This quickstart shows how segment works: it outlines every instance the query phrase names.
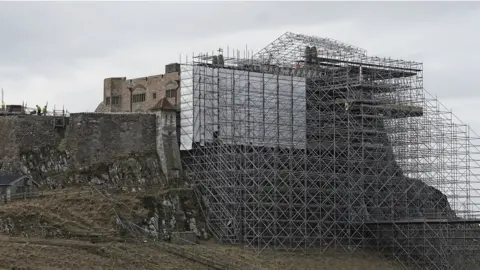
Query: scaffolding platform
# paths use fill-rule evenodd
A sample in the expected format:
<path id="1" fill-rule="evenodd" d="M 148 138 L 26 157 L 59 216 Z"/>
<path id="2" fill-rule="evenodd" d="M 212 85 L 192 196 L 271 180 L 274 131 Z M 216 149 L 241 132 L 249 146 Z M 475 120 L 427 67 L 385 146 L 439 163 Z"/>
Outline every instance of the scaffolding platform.
<path id="1" fill-rule="evenodd" d="M 395 92 L 399 86 L 394 84 L 385 84 L 369 82 L 359 82 L 357 77 L 355 77 L 355 80 L 349 81 L 345 81 L 345 83 L 339 84 L 330 85 L 326 85 L 320 88 L 317 88 L 316 92 L 324 93 L 336 91 L 337 92 L 346 92 L 353 91 L 379 93 L 388 93 Z M 317 81 L 322 82 L 318 78 Z M 327 81 L 327 79 L 324 80 Z"/>
<path id="2" fill-rule="evenodd" d="M 59 110 L 55 110 L 55 108 L 52 112 L 53 120 L 53 124 L 54 128 L 58 129 L 62 129 L 66 127 L 68 119 L 68 112 L 64 110 L 66 109 Z"/>
<path id="3" fill-rule="evenodd" d="M 427 224 L 480 224 L 480 219 L 468 219 L 464 220 L 460 219 L 453 220 L 445 219 L 415 219 L 411 220 L 377 220 L 379 221 L 374 220 L 362 222 L 366 225 L 398 225 Z"/>
<path id="4" fill-rule="evenodd" d="M 209 207 L 206 219 L 213 233 L 224 244 L 241 244 L 258 252 L 283 250 L 308 252 L 335 249 L 354 251 L 358 249 L 374 250 L 412 269 L 476 269 L 480 256 L 480 243 L 475 244 L 471 238 L 480 233 L 478 217 L 480 212 L 480 181 L 479 136 L 423 88 L 423 65 L 416 62 L 370 56 L 363 49 L 331 39 L 292 33 L 288 32 L 253 55 L 226 54 L 222 65 L 213 64 L 214 57 L 203 55 L 181 64 L 181 76 L 180 146 L 183 166 L 199 197 Z"/>
<path id="5" fill-rule="evenodd" d="M 387 115 L 393 118 L 419 117 L 423 115 L 423 108 L 418 106 L 407 105 L 399 104 L 385 104 L 375 105 L 361 104 L 360 106 L 362 111 L 373 111 L 377 114 L 374 115 L 380 114 Z"/>

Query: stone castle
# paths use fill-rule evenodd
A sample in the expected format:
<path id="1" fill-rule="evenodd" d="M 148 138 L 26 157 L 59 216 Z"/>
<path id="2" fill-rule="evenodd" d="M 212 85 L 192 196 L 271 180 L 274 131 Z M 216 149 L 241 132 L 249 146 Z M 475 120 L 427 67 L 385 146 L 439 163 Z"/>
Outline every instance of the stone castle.
<path id="1" fill-rule="evenodd" d="M 135 190 L 140 189 L 168 189 L 180 187 L 179 191 L 168 192 L 158 203 L 157 210 L 149 214 L 147 219 L 156 218 L 155 227 L 158 232 L 163 231 L 165 240 L 169 238 L 172 231 L 195 231 L 198 237 L 208 237 L 199 209 L 192 190 L 188 189 L 181 177 L 182 172 L 177 133 L 177 113 L 179 89 L 177 64 L 167 66 L 167 74 L 136 79 L 114 78 L 105 79 L 104 99 L 94 113 L 73 113 L 66 117 L 62 125 L 57 124 L 58 117 L 23 114 L 0 116 L 0 131 L 4 139 L 0 141 L 0 173 L 10 175 L 28 175 L 38 183 L 41 190 L 56 189 L 65 187 L 94 185 L 106 188 Z M 131 94 L 134 98 L 131 103 L 128 87 L 133 84 L 133 90 Z M 133 108 L 134 113 L 130 113 L 130 104 Z M 168 206 L 160 204 L 168 201 Z"/>
<path id="2" fill-rule="evenodd" d="M 106 78 L 104 81 L 104 99 L 98 106 L 95 112 L 147 112 L 159 110 L 164 99 L 176 109 L 178 110 L 180 98 L 180 65 L 177 63 L 166 65 L 165 74 L 151 76 L 132 79 L 128 79 L 124 77 Z"/>
<path id="3" fill-rule="evenodd" d="M 181 177 L 181 166 L 177 128 L 179 89 L 179 64 L 166 65 L 166 74 L 128 80 L 124 78 L 107 78 L 104 82 L 104 98 L 94 113 L 74 113 L 69 115 L 64 126 L 55 125 L 55 117 L 51 116 L 21 115 L 5 117 L 0 117 L 0 128 L 7 139 L 0 142 L 0 149 L 4 149 L 0 154 L 0 172 L 31 175 L 37 182 L 47 186 L 98 183 L 109 185 L 141 185 L 150 184 L 154 185 L 175 186 Z M 141 183 L 132 183 L 136 179 Z"/>
<path id="4" fill-rule="evenodd" d="M 201 198 L 208 209 L 209 229 L 226 243 L 269 244 L 271 239 L 279 240 L 278 245 L 294 247 L 330 243 L 338 247 L 365 246 L 378 249 L 390 248 L 394 257 L 414 265 L 448 264 L 452 254 L 459 255 L 448 242 L 462 232 L 446 223 L 460 222 L 450 205 L 446 195 L 418 178 L 409 177 L 395 158 L 393 144 L 388 136 L 391 131 L 402 134 L 410 129 L 421 132 L 426 130 L 401 119 L 423 117 L 423 109 L 391 99 L 389 93 L 399 92 L 397 83 L 381 84 L 373 81 L 388 78 L 394 81 L 401 77 L 407 93 L 422 79 L 415 74 L 422 71 L 409 68 L 399 71 L 379 67 L 373 58 L 372 63 L 345 61 L 345 66 L 337 66 L 338 60 L 314 56 L 316 61 L 310 61 L 302 68 L 279 70 L 271 65 L 245 66 L 222 70 L 222 78 L 204 80 L 203 85 L 218 92 L 222 85 L 223 98 L 230 97 L 232 90 L 225 78 L 239 81 L 238 97 L 227 100 L 215 106 L 204 101 L 208 98 L 205 88 L 192 100 L 203 102 L 203 120 L 191 125 L 205 133 L 191 142 L 190 157 L 184 158 L 185 170 L 200 168 L 191 183 L 184 183 L 180 147 L 180 121 L 194 119 L 180 119 L 181 85 L 186 89 L 200 77 L 198 69 L 187 86 L 177 63 L 167 65 L 164 74 L 131 79 L 121 77 L 104 79 L 104 96 L 94 113 L 76 113 L 69 116 L 64 127 L 55 126 L 55 117 L 24 115 L 0 118 L 0 129 L 6 139 L 0 141 L 0 171 L 29 175 L 44 187 L 89 184 L 116 187 L 135 186 L 169 188 L 201 182 L 211 193 Z M 267 126 L 269 121 L 278 121 L 272 139 L 276 139 L 277 144 L 258 147 L 249 141 L 231 147 L 227 142 L 248 138 L 251 122 Z M 219 113 L 220 109 L 241 111 L 246 105 L 254 108 L 247 110 L 247 117 L 238 116 L 232 121 L 250 127 L 230 133 L 228 127 L 219 132 L 208 117 Z M 300 124 L 294 123 L 294 76 L 306 78 L 303 120 Z M 302 128 L 310 133 L 308 150 L 297 149 L 291 146 Z M 308 45 L 312 38 L 287 33 L 287 40 L 300 39 Z M 262 104 L 263 120 L 250 117 L 258 105 Z M 262 73 L 260 88 L 257 79 L 251 79 L 254 87 L 250 87 L 250 72 Z M 291 97 L 281 102 L 279 91 L 290 88 Z M 262 97 L 261 102 L 245 102 L 245 95 Z M 290 146 L 284 147 L 279 142 L 282 136 L 291 139 Z M 403 125 L 389 127 L 386 123 L 390 118 Z M 220 121 L 231 122 L 231 114 L 225 113 Z M 291 73 L 288 81 L 281 83 L 279 77 Z M 264 90 L 270 87 L 278 93 L 269 96 Z M 414 143 L 402 137 L 399 142 L 408 146 Z M 290 118 L 280 114 L 291 106 Z M 266 75 L 277 79 L 273 84 L 264 79 Z M 422 247 L 420 251 L 409 253 L 410 247 Z M 188 199 L 193 201 L 197 194 L 191 193 Z M 463 231 L 471 231 L 472 227 L 464 226 Z M 274 221 L 264 213 L 275 215 Z M 196 147 L 206 140 L 205 147 Z M 186 214 L 186 220 L 193 214 Z"/>

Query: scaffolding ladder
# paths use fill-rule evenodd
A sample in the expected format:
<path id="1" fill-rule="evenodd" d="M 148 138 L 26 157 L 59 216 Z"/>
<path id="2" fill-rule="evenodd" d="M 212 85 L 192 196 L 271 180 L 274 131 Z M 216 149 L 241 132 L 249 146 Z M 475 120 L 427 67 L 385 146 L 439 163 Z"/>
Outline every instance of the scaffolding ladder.
<path id="1" fill-rule="evenodd" d="M 54 128 L 65 128 L 66 124 L 66 117 L 65 110 L 63 107 L 62 110 L 56 110 L 54 107 L 53 114 L 53 122 Z"/>

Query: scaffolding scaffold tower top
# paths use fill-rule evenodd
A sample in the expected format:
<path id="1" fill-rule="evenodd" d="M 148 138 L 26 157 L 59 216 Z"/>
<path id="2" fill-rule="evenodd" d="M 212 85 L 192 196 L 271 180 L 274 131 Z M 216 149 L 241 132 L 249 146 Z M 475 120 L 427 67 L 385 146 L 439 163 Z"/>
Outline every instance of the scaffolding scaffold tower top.
<path id="1" fill-rule="evenodd" d="M 417 62 L 377 57 L 373 57 L 367 56 L 367 50 L 347 44 L 333 39 L 287 32 L 252 56 L 252 60 L 258 61 L 284 67 L 292 67 L 296 66 L 300 59 L 305 59 L 305 48 L 311 48 L 315 50 L 316 56 L 323 61 L 339 61 L 343 63 L 361 65 L 359 64 L 375 65 L 388 63 L 388 67 L 403 69 L 422 70 L 422 64 Z"/>
<path id="2" fill-rule="evenodd" d="M 279 68 L 296 69 L 306 64 L 312 67 L 316 66 L 326 68 L 363 67 L 365 72 L 373 72 L 380 69 L 385 72 L 398 72 L 413 75 L 423 70 L 423 64 L 418 62 L 373 56 L 367 56 L 367 50 L 332 39 L 287 32 L 256 53 L 244 51 L 243 56 L 240 51 L 231 51 L 228 49 L 223 53 L 204 53 L 193 56 L 193 64 L 222 66 L 234 68 L 248 66 L 275 66 Z M 312 58 L 315 65 L 312 66 Z"/>

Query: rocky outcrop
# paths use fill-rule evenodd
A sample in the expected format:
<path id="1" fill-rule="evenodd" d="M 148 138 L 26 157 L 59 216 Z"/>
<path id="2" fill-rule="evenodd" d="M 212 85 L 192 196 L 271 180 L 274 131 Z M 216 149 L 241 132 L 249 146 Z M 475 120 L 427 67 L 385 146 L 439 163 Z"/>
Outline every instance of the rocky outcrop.
<path id="1" fill-rule="evenodd" d="M 45 187 L 53 187 L 94 184 L 109 187 L 128 187 L 160 185 L 165 185 L 165 179 L 156 153 L 138 154 L 131 154 L 124 157 L 119 157 L 108 162 L 97 163 L 90 166 L 79 167 L 75 165 L 75 160 L 64 151 L 50 147 L 46 147 L 21 153 L 16 163 L 15 169 L 25 175 L 31 175 L 40 184 Z"/>
<path id="2" fill-rule="evenodd" d="M 199 239 L 205 240 L 209 238 L 209 234 L 207 231 L 206 225 L 201 208 L 201 203 L 196 199 L 195 195 L 191 189 L 178 189 L 171 190 L 163 194 L 152 196 L 145 196 L 142 200 L 145 207 L 149 210 L 148 217 L 143 223 L 142 226 L 153 235 L 157 235 L 159 239 L 170 240 L 171 236 L 171 232 L 193 231 Z"/>
<path id="3" fill-rule="evenodd" d="M 135 188 L 113 189 L 97 191 L 89 188 L 67 188 L 61 190 L 53 191 L 40 197 L 24 201 L 20 200 L 12 202 L 6 207 L 0 209 L 0 234 L 12 236 L 37 237 L 72 238 L 110 239 L 120 236 L 128 238 L 137 237 L 160 241 L 169 241 L 174 232 L 194 232 L 198 239 L 205 240 L 211 237 L 207 230 L 200 204 L 196 199 L 192 189 L 186 188 L 180 188 L 165 190 L 159 192 Z"/>
<path id="4" fill-rule="evenodd" d="M 185 182 L 178 179 L 167 179 L 162 162 L 156 145 L 158 137 L 157 118 L 156 114 L 108 114 L 87 113 L 71 115 L 65 128 L 54 128 L 52 117 L 28 116 L 0 117 L 0 130 L 7 139 L 0 142 L 0 171 L 31 176 L 39 184 L 42 191 L 66 193 L 65 197 L 45 196 L 23 202 L 16 201 L 11 204 L 18 204 L 18 208 L 6 208 L 0 211 L 0 234 L 69 238 L 79 237 L 83 234 L 90 234 L 96 230 L 103 236 L 108 231 L 115 231 L 127 235 L 138 229 L 141 235 L 160 240 L 170 240 L 172 232 L 193 231 L 199 239 L 208 239 L 209 235 L 207 231 L 200 204 L 192 190 L 185 187 Z M 71 188 L 94 186 L 100 190 L 105 190 L 111 193 L 105 198 L 89 189 L 86 194 L 68 193 Z M 170 141 L 165 141 L 162 145 L 168 150 Z"/>

